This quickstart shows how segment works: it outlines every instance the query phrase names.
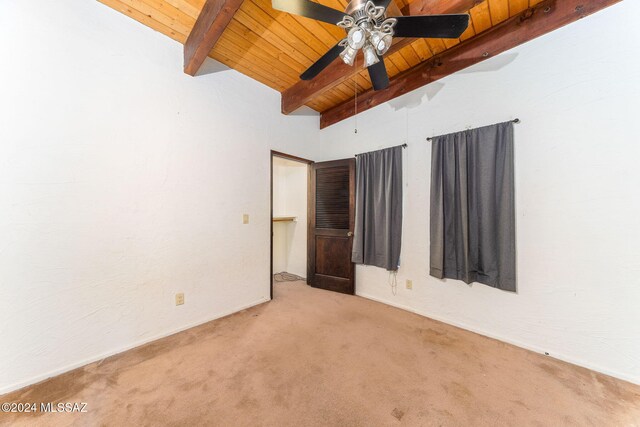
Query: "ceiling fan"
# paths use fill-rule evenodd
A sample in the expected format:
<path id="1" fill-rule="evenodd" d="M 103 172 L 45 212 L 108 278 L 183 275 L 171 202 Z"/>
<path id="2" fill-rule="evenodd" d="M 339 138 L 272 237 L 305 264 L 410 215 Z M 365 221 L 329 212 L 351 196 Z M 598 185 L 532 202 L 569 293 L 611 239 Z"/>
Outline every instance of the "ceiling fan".
<path id="1" fill-rule="evenodd" d="M 344 12 L 307 0 L 271 0 L 274 9 L 336 25 L 346 30 L 346 37 L 300 75 L 301 80 L 310 80 L 315 77 L 339 56 L 347 65 L 353 65 L 358 51 L 363 49 L 364 63 L 368 70 L 374 90 L 384 90 L 389 84 L 389 78 L 382 57 L 391 47 L 393 37 L 428 38 L 457 38 L 469 27 L 469 14 L 458 14 L 388 17 L 386 15 L 388 5 L 393 0 L 352 0 L 347 6 Z"/>

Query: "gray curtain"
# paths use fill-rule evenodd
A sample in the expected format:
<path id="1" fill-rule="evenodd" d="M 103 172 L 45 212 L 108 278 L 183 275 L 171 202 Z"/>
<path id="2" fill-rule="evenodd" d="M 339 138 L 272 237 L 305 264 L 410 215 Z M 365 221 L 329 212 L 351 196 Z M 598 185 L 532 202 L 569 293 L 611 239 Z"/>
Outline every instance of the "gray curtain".
<path id="1" fill-rule="evenodd" d="M 397 270 L 400 256 L 402 225 L 402 146 L 371 152 L 358 155 L 356 161 L 356 189 L 355 224 L 352 257 L 354 263 L 378 266 L 390 270 Z"/>
<path id="2" fill-rule="evenodd" d="M 516 291 L 515 223 L 513 123 L 509 122 L 433 138 L 432 145 L 430 228 L 430 274 L 438 278 L 449 278 L 462 280 L 466 283 L 477 282 L 508 291 Z"/>

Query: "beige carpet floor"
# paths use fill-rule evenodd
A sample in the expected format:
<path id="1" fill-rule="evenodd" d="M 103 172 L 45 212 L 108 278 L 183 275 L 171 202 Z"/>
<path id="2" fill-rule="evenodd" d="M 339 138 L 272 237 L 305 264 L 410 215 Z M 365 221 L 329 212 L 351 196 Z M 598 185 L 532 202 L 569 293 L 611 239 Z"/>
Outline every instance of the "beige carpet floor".
<path id="1" fill-rule="evenodd" d="M 317 290 L 300 282 L 275 284 L 275 300 L 189 330 L 90 365 L 0 398 L 0 402 L 87 402 L 87 414 L 0 414 L 0 424 L 53 426 L 58 425 L 293 426 L 640 426 L 640 387 L 407 312 L 358 297 Z"/>

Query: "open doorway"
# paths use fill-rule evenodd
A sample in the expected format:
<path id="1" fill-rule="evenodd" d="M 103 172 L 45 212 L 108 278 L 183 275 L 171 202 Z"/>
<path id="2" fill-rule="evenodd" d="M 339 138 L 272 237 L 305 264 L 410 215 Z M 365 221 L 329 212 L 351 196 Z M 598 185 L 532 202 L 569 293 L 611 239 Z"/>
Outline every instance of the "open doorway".
<path id="1" fill-rule="evenodd" d="M 273 300 L 273 287 L 274 281 L 286 281 L 305 280 L 307 272 L 307 246 L 308 220 L 307 215 L 308 201 L 309 166 L 312 161 L 278 152 L 272 150 L 271 155 L 271 284 L 271 296 Z"/>

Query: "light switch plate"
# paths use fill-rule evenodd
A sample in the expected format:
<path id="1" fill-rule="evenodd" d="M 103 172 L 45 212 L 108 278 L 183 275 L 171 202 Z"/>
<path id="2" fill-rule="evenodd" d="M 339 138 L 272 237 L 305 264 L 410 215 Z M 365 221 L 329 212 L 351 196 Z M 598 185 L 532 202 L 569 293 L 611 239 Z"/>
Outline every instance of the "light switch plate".
<path id="1" fill-rule="evenodd" d="M 249 215 L 247 214 L 243 214 L 243 224 L 248 224 L 249 222 Z"/>

